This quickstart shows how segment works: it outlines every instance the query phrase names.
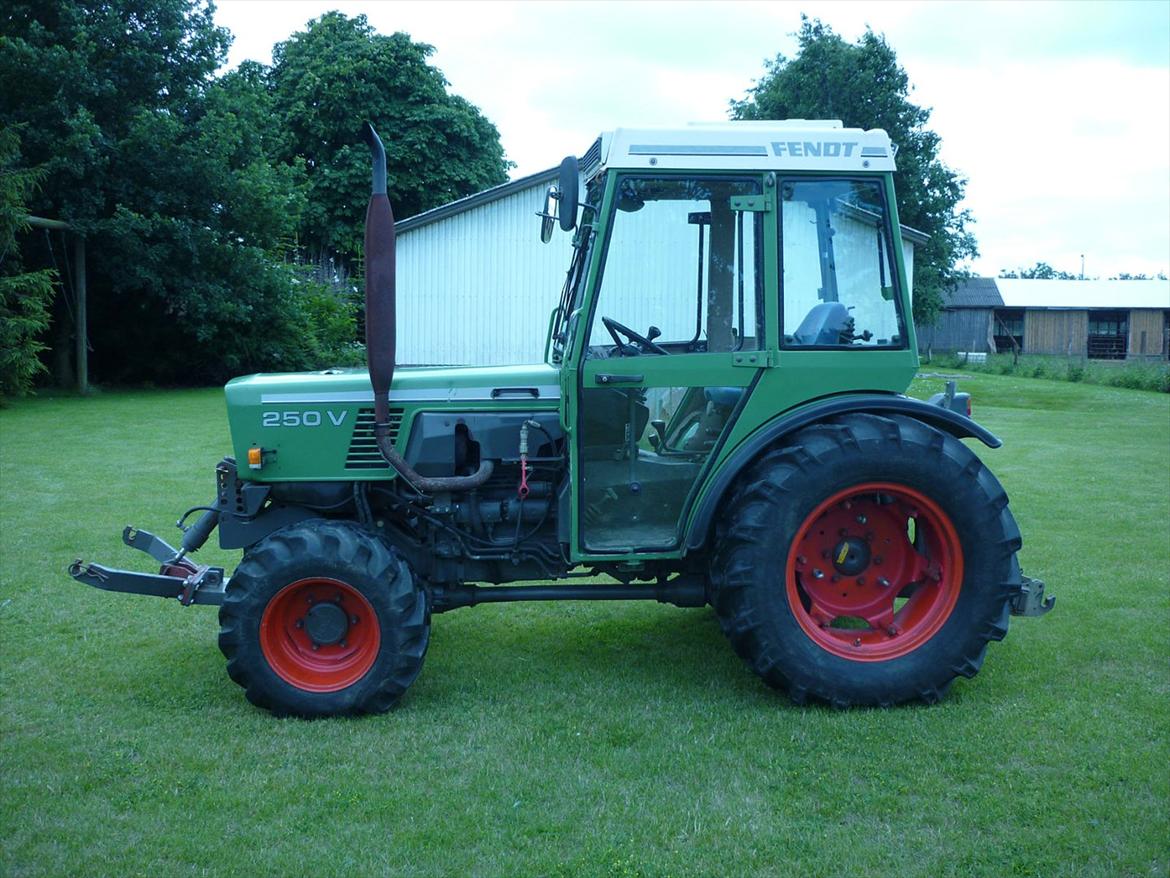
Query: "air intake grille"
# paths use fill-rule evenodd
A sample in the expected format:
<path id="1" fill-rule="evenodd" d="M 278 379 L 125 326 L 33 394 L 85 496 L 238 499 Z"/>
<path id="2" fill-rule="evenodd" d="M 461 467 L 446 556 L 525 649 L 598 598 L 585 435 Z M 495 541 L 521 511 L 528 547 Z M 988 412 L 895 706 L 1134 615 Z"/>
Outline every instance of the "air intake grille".
<path id="1" fill-rule="evenodd" d="M 374 408 L 363 408 L 359 410 L 348 451 L 345 465 L 345 469 L 382 469 L 388 467 L 377 446 L 374 431 Z M 403 410 L 391 408 L 389 414 L 389 437 L 392 444 L 396 441 L 402 420 Z"/>

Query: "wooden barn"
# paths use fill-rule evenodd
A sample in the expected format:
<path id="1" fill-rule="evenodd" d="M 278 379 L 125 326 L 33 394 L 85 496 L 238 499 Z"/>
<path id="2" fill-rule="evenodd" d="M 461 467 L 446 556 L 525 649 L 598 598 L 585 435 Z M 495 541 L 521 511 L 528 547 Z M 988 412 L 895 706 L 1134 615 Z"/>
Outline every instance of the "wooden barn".
<path id="1" fill-rule="evenodd" d="M 947 297 L 944 309 L 935 325 L 917 327 L 920 350 L 936 352 L 956 351 L 1043 354 L 1106 360 L 1145 359 L 1167 359 L 1170 352 L 1170 281 L 1052 280 L 972 278 Z"/>

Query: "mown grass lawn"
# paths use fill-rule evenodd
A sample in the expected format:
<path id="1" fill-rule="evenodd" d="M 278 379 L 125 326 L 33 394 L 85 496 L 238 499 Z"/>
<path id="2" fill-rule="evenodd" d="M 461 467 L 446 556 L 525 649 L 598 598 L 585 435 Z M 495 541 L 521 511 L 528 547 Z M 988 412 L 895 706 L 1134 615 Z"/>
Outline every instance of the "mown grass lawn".
<path id="1" fill-rule="evenodd" d="M 38 399 L 0 411 L 0 875 L 647 875 L 1165 876 L 1170 868 L 1170 395 L 1033 380 L 978 376 L 964 383 L 975 395 L 976 417 L 1006 439 L 1005 448 L 983 453 L 1008 489 L 1026 540 L 1021 561 L 1059 596 L 1057 610 L 1043 619 L 1017 619 L 974 680 L 958 682 L 941 706 L 846 712 L 793 706 L 758 682 L 730 652 L 709 610 L 683 610 L 652 604 L 495 605 L 437 616 L 426 668 L 400 708 L 385 716 L 347 721 L 278 721 L 250 706 L 224 672 L 214 610 L 86 589 L 65 577 L 67 563 L 79 556 L 116 565 L 148 566 L 119 543 L 120 527 L 131 521 L 170 537 L 176 512 L 212 496 L 211 468 L 228 446 L 220 391 L 110 393 L 87 399 Z M 940 377 L 916 381 L 915 396 L 941 389 Z M 205 549 L 204 555 L 231 566 L 233 555 Z"/>

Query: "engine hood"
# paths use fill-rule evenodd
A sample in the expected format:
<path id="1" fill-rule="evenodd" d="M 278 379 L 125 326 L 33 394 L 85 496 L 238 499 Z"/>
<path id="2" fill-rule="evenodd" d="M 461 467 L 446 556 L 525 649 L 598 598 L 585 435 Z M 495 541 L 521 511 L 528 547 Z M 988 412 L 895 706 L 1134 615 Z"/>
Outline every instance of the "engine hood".
<path id="1" fill-rule="evenodd" d="M 416 405 L 420 403 L 479 403 L 497 401 L 524 401 L 545 406 L 556 404 L 560 399 L 559 372 L 546 364 L 514 366 L 397 368 L 394 373 L 389 402 L 396 405 Z M 364 369 L 345 369 L 310 373 L 270 373 L 250 375 L 232 380 L 225 388 L 230 406 L 328 404 L 358 405 L 374 403 L 370 378 Z"/>

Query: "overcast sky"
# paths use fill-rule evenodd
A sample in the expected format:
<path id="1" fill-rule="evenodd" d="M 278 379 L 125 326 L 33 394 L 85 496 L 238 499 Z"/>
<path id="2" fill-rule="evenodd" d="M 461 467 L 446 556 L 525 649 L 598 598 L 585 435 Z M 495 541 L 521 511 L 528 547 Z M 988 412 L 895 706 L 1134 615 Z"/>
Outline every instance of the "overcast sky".
<path id="1" fill-rule="evenodd" d="M 247 59 L 270 63 L 272 46 L 327 10 L 366 15 L 380 33 L 404 32 L 436 48 L 431 60 L 450 81 L 450 90 L 472 101 L 497 127 L 515 178 L 553 166 L 567 153 L 581 154 L 601 131 L 624 125 L 669 125 L 727 119 L 728 104 L 763 74 L 765 59 L 793 54 L 801 11 L 819 18 L 851 42 L 868 26 L 885 35 L 913 84 L 912 100 L 933 110 L 930 127 L 942 137 L 942 159 L 969 179 L 965 206 L 973 212 L 981 256 L 972 267 L 984 275 L 1041 261 L 1077 273 L 1084 253 L 1086 275 L 1170 271 L 1170 0 L 1127 2 L 779 2 L 461 2 L 351 2 L 220 0 L 215 19 L 235 35 L 229 67 Z"/>

